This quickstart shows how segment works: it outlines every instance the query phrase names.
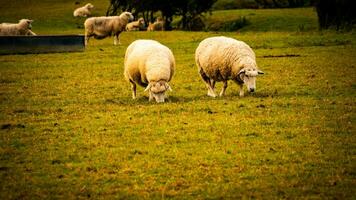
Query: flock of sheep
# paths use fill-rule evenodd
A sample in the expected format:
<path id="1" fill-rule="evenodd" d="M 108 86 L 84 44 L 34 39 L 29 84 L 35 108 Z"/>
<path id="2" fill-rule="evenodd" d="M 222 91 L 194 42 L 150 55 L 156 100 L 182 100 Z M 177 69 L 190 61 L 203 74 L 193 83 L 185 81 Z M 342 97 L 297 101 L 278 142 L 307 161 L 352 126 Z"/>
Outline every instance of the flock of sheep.
<path id="1" fill-rule="evenodd" d="M 232 80 L 240 86 L 239 96 L 244 96 L 243 85 L 246 85 L 249 92 L 254 92 L 256 87 L 256 77 L 263 72 L 257 68 L 255 52 L 245 43 L 228 37 L 221 36 L 219 37 L 211 37 L 201 41 L 195 52 L 195 61 L 200 75 L 208 89 L 207 95 L 213 97 L 217 97 L 215 90 L 215 82 L 223 82 L 223 86 L 219 95 L 224 96 L 228 84 L 228 80 Z M 158 103 L 166 101 L 166 90 L 172 91 L 169 84 L 175 71 L 175 59 L 171 50 L 167 47 L 154 40 L 146 40 L 140 39 L 131 43 L 126 50 L 124 64 L 124 75 L 127 81 L 130 82 L 132 91 L 132 98 L 136 99 L 136 85 L 144 86 L 149 95 L 149 101 L 155 100 Z M 90 37 L 101 39 L 110 36 L 114 36 L 114 45 L 120 44 L 119 34 L 126 30 L 141 30 L 144 26 L 144 20 L 141 18 L 134 22 L 132 22 L 134 18 L 130 12 L 124 12 L 118 16 L 100 17 L 91 17 L 85 20 L 84 24 L 85 30 L 85 44 L 87 45 Z M 18 24 L 0 23 L 0 35 L 36 35 L 31 30 L 31 26 L 32 20 L 22 19 Z M 83 7 L 76 9 L 72 15 L 86 17 L 91 15 L 91 10 L 94 6 L 89 3 Z M 163 20 L 159 19 L 154 23 L 149 25 L 147 30 L 163 30 Z"/>

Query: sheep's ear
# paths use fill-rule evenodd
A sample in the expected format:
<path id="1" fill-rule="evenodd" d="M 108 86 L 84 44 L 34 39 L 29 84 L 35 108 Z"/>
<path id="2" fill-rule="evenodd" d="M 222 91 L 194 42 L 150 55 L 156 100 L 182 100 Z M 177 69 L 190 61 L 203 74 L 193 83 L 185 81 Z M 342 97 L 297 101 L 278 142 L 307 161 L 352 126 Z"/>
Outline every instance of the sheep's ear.
<path id="1" fill-rule="evenodd" d="M 264 72 L 260 70 L 258 70 L 258 74 L 264 74 Z"/>
<path id="2" fill-rule="evenodd" d="M 150 82 L 147 87 L 146 87 L 144 91 L 146 92 L 147 91 L 152 87 L 152 84 Z"/>
<path id="3" fill-rule="evenodd" d="M 245 73 L 245 69 L 241 69 L 238 74 L 239 75 L 243 73 Z"/>
<path id="4" fill-rule="evenodd" d="M 166 89 L 167 89 L 172 92 L 173 91 L 171 87 L 170 87 L 168 83 L 165 83 L 165 85 Z"/>

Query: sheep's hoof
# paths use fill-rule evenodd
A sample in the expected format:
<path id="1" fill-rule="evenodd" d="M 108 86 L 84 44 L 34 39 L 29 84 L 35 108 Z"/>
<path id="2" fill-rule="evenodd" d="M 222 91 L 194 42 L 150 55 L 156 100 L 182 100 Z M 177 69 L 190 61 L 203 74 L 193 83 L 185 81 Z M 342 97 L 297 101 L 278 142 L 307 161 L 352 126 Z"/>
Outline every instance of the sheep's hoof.
<path id="1" fill-rule="evenodd" d="M 207 95 L 214 98 L 217 96 L 215 94 L 207 92 L 209 93 Z"/>

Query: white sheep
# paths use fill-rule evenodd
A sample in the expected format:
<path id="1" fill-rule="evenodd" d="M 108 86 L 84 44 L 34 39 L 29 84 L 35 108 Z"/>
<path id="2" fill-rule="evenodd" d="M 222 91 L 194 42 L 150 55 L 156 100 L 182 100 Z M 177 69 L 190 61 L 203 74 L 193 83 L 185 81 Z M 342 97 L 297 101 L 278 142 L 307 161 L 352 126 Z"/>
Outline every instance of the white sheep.
<path id="1" fill-rule="evenodd" d="M 114 45 L 121 44 L 119 38 L 119 34 L 123 31 L 125 30 L 127 24 L 133 20 L 134 19 L 133 15 L 129 12 L 123 12 L 120 16 L 98 17 L 93 17 L 86 19 L 84 23 L 85 31 L 85 45 L 87 45 L 90 37 L 93 37 L 97 39 L 102 39 L 112 35 L 114 35 Z"/>
<path id="2" fill-rule="evenodd" d="M 175 69 L 175 60 L 172 52 L 170 49 L 156 41 L 152 40 L 136 40 L 128 46 L 125 55 L 125 59 L 124 64 L 125 68 L 124 73 L 125 78 L 131 83 L 132 94 L 132 98 L 135 99 L 136 97 L 136 83 L 143 87 L 146 87 L 145 91 L 149 91 L 149 101 L 156 100 L 156 102 L 164 102 L 166 97 L 165 92 L 168 90 L 172 90 L 168 83 L 171 79 L 174 73 Z"/>
<path id="3" fill-rule="evenodd" d="M 164 31 L 164 26 L 165 24 L 162 18 L 157 18 L 155 22 L 153 23 L 150 22 L 148 26 L 147 31 Z"/>
<path id="4" fill-rule="evenodd" d="M 85 6 L 75 9 L 74 13 L 73 11 L 73 16 L 76 17 L 87 17 L 91 15 L 91 11 L 94 7 L 91 3 L 87 3 Z"/>
<path id="5" fill-rule="evenodd" d="M 126 26 L 126 31 L 138 31 L 144 29 L 145 23 L 144 19 L 142 17 L 140 18 L 136 21 L 128 23 Z"/>
<path id="6" fill-rule="evenodd" d="M 25 19 L 20 19 L 18 24 L 10 23 L 4 23 L 0 24 L 0 34 L 1 36 L 14 35 L 36 35 L 35 33 L 31 31 L 32 25 L 33 20 Z"/>
<path id="7" fill-rule="evenodd" d="M 224 84 L 219 96 L 223 96 L 227 87 L 227 81 L 232 80 L 240 86 L 240 93 L 241 98 L 244 94 L 243 89 L 243 84 L 245 84 L 249 92 L 254 92 L 256 87 L 256 76 L 264 73 L 257 68 L 255 53 L 246 43 L 230 38 L 221 36 L 219 37 L 211 37 L 203 40 L 199 45 L 195 53 L 195 60 L 200 74 L 205 83 L 208 88 L 208 96 L 217 97 L 214 91 L 215 83 L 221 80 Z"/>

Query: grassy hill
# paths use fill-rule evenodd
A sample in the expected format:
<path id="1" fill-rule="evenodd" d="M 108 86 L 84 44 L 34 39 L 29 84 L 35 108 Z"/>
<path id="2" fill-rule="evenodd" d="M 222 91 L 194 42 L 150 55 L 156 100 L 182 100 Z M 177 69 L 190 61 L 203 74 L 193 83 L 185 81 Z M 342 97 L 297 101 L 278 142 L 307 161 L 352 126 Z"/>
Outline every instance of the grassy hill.
<path id="1" fill-rule="evenodd" d="M 78 7 L 85 5 L 86 1 L 81 1 L 65 0 L 54 3 L 50 0 L 38 1 L 33 0 L 21 1 L 15 1 L 3 0 L 0 4 L 0 11 L 2 14 L 0 17 L 0 22 L 16 22 L 21 18 L 27 18 L 34 19 L 33 30 L 39 34 L 59 34 L 84 33 L 82 28 L 84 19 L 77 19 L 72 16 L 73 10 Z M 215 11 L 210 14 L 205 14 L 206 29 L 211 30 L 221 30 L 223 25 L 228 25 L 237 20 L 243 17 L 248 21 L 248 25 L 239 30 L 243 32 L 248 31 L 313 31 L 317 30 L 317 17 L 313 8 L 299 8 L 297 9 L 261 9 L 253 10 L 251 9 L 237 10 Z M 107 9 L 109 5 L 109 1 L 103 1 L 97 0 L 91 2 L 95 5 L 94 16 L 98 16 L 105 15 Z M 81 4 L 74 4 L 78 2 Z"/>
<path id="2" fill-rule="evenodd" d="M 239 32 L 126 32 L 121 35 L 122 45 L 113 47 L 113 39 L 91 40 L 85 52 L 67 53 L 15 55 L 0 55 L 0 199 L 236 199 L 355 199 L 355 178 L 356 69 L 356 38 L 355 33 L 317 32 L 315 13 L 311 8 L 302 9 L 218 11 L 206 19 L 212 23 L 246 16 L 251 23 Z M 259 67 L 266 74 L 257 78 L 257 91 L 242 98 L 238 97 L 238 86 L 230 81 L 226 96 L 213 99 L 206 96 L 206 88 L 198 74 L 194 61 L 194 52 L 200 41 L 208 36 L 224 35 L 245 41 L 254 49 Z M 143 88 L 138 88 L 138 100 L 132 100 L 130 86 L 123 77 L 123 61 L 126 48 L 133 41 L 141 38 L 157 40 L 171 48 L 176 58 L 176 72 L 171 82 L 173 92 L 169 93 L 169 101 L 163 104 L 150 103 Z M 2 0 L 0 4 L 0 21 L 14 22 L 21 18 L 35 18 L 33 31 L 40 34 L 58 34 L 83 33 L 82 29 L 77 27 L 82 21 L 72 18 L 72 11 L 76 6 L 73 1 L 62 1 L 54 4 L 51 0 L 39 1 L 30 0 L 14 1 Z M 95 15 L 103 14 L 107 7 L 107 1 L 91 1 L 97 8 Z"/>

